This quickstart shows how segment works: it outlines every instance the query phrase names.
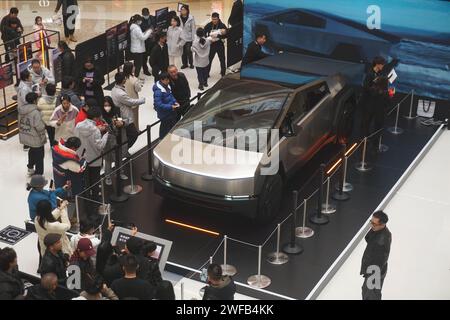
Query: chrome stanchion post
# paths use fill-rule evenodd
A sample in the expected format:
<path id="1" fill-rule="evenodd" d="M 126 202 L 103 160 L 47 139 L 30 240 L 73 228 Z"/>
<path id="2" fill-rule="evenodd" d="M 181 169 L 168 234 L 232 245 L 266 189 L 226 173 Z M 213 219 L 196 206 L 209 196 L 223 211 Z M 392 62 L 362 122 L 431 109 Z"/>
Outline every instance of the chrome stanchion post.
<path id="1" fill-rule="evenodd" d="M 332 214 L 336 212 L 336 205 L 332 204 L 329 200 L 330 196 L 330 177 L 327 177 L 326 197 L 325 204 L 322 205 L 322 213 L 325 214 Z"/>
<path id="2" fill-rule="evenodd" d="M 293 209 L 290 232 L 291 230 L 290 237 L 290 241 L 286 244 L 283 247 L 283 252 L 287 254 L 300 254 L 304 251 L 301 245 L 297 244 L 296 239 L 296 229 L 297 211 L 298 191 L 293 191 Z"/>
<path id="3" fill-rule="evenodd" d="M 388 151 L 389 149 L 390 148 L 386 145 L 382 143 L 382 133 L 380 133 L 378 148 L 378 152 L 380 153 L 384 153 Z"/>
<path id="4" fill-rule="evenodd" d="M 279 265 L 284 264 L 288 262 L 289 258 L 285 253 L 280 252 L 280 248 L 281 228 L 281 224 L 277 224 L 277 247 L 276 252 L 270 253 L 268 256 L 267 261 L 272 264 Z"/>
<path id="5" fill-rule="evenodd" d="M 400 104 L 398 104 L 397 107 L 396 118 L 395 122 L 395 126 L 393 127 L 388 128 L 387 130 L 391 133 L 395 135 L 398 135 L 403 133 L 403 129 L 398 127 L 399 116 L 400 108 Z"/>
<path id="6" fill-rule="evenodd" d="M 315 214 L 309 219 L 311 223 L 319 225 L 323 225 L 328 223 L 329 221 L 329 217 L 327 216 L 322 215 L 323 197 L 323 183 L 325 179 L 325 169 L 326 165 L 325 164 L 321 164 L 320 168 L 319 183 L 319 187 L 317 205 L 317 209 Z"/>
<path id="7" fill-rule="evenodd" d="M 347 182 L 348 166 L 348 158 L 346 155 L 344 158 L 344 165 L 343 184 L 343 191 L 345 192 L 349 192 L 353 191 L 353 186 L 351 183 Z"/>
<path id="8" fill-rule="evenodd" d="M 105 203 L 105 198 L 104 183 L 104 179 L 105 178 L 101 179 L 101 189 L 102 201 L 102 205 L 100 205 L 98 210 L 98 214 L 103 215 L 103 216 L 108 214 L 108 204 Z"/>
<path id="9" fill-rule="evenodd" d="M 181 282 L 180 287 L 181 293 L 181 297 L 180 295 L 181 300 L 184 300 L 184 282 Z"/>
<path id="10" fill-rule="evenodd" d="M 366 161 L 367 145 L 368 138 L 366 136 L 364 139 L 363 145 L 362 158 L 361 162 L 356 165 L 356 169 L 361 172 L 365 172 L 370 170 L 372 169 Z"/>
<path id="11" fill-rule="evenodd" d="M 295 229 L 295 236 L 299 238 L 309 238 L 313 236 L 314 234 L 314 230 L 308 227 L 306 227 L 306 223 L 307 207 L 308 200 L 306 199 L 304 199 L 303 206 L 304 207 L 303 212 L 303 220 L 302 227 L 299 227 Z"/>
<path id="12" fill-rule="evenodd" d="M 248 278 L 247 283 L 251 286 L 258 288 L 264 288 L 268 287 L 271 283 L 271 279 L 270 278 L 266 276 L 261 274 L 261 265 L 262 245 L 258 246 L 258 273 L 257 275 L 253 275 Z"/>
<path id="13" fill-rule="evenodd" d="M 117 172 L 116 173 L 116 186 L 115 193 L 113 193 L 110 197 L 111 201 L 116 202 L 124 202 L 128 200 L 129 196 L 123 193 L 122 186 L 122 180 L 120 176 L 120 171 L 122 167 L 122 141 L 121 130 L 123 130 L 123 128 L 121 128 L 117 136 L 117 146 L 115 152 L 115 167 Z"/>
<path id="14" fill-rule="evenodd" d="M 412 116 L 412 112 L 414 100 L 414 89 L 412 89 L 411 93 L 411 97 L 410 106 L 409 115 L 404 117 L 406 119 L 411 120 L 417 118 L 417 114 L 416 116 Z"/>
<path id="15" fill-rule="evenodd" d="M 350 199 L 350 197 L 348 193 L 344 191 L 346 176 L 345 178 L 346 172 L 345 168 L 346 154 L 346 148 L 347 148 L 346 144 L 342 144 L 341 159 L 340 179 L 338 184 L 336 187 L 337 190 L 332 196 L 333 199 L 339 201 L 345 201 L 349 199 Z"/>
<path id="16" fill-rule="evenodd" d="M 131 184 L 127 186 L 125 186 L 123 190 L 124 190 L 125 193 L 131 195 L 135 195 L 141 192 L 142 190 L 142 186 L 134 184 L 133 169 L 133 159 L 130 159 L 130 180 Z"/>
<path id="17" fill-rule="evenodd" d="M 80 221 L 79 204 L 78 200 L 79 198 L 77 194 L 75 197 L 76 216 L 77 218 L 77 223 L 74 229 L 72 230 L 76 233 L 78 233 L 80 228 Z"/>
<path id="18" fill-rule="evenodd" d="M 151 130 L 151 126 L 149 125 L 147 125 L 147 143 L 148 153 L 147 151 L 148 172 L 145 173 L 141 175 L 141 178 L 146 181 L 150 181 L 153 180 L 153 174 L 152 169 L 153 163 L 152 165 L 153 159 L 153 154 L 151 146 L 152 145 Z"/>
<path id="19" fill-rule="evenodd" d="M 222 266 L 222 271 L 223 275 L 234 276 L 237 272 L 236 268 L 234 266 L 227 264 L 227 239 L 228 239 L 227 235 L 224 235 L 224 262 Z"/>

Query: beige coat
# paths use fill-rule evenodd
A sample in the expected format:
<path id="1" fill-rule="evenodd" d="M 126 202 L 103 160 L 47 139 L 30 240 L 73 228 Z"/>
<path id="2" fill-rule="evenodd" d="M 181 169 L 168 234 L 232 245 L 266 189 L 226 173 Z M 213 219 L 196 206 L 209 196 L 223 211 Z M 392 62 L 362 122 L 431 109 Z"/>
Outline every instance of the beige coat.
<path id="1" fill-rule="evenodd" d="M 142 88 L 140 82 L 138 78 L 132 75 L 131 75 L 129 79 L 126 80 L 125 85 L 125 90 L 128 95 L 132 98 L 135 99 L 139 99 L 139 92 L 140 92 Z M 136 106 L 132 108 L 134 119 L 134 123 L 137 129 L 139 130 L 139 106 Z"/>
<path id="2" fill-rule="evenodd" d="M 46 235 L 52 233 L 61 234 L 62 248 L 62 252 L 71 256 L 73 253 L 69 240 L 65 232 L 71 228 L 71 224 L 69 220 L 68 215 L 67 208 L 62 209 L 56 208 L 52 213 L 56 220 L 57 219 L 61 218 L 61 222 L 58 221 L 54 222 L 46 222 L 43 229 L 38 222 L 38 217 L 35 218 L 35 225 L 36 231 L 38 235 L 41 252 L 41 256 L 45 255 L 46 247 L 44 244 L 44 239 Z"/>

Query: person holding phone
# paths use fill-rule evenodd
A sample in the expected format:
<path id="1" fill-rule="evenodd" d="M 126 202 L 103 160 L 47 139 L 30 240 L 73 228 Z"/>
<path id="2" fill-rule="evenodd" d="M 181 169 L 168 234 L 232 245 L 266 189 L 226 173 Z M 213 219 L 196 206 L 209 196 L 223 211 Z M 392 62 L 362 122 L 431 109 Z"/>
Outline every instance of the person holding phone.
<path id="1" fill-rule="evenodd" d="M 30 73 L 32 77 L 32 81 L 34 85 L 37 85 L 38 90 L 43 94 L 47 94 L 46 91 L 46 85 L 50 83 L 55 84 L 55 78 L 53 74 L 49 69 L 44 66 L 42 66 L 40 60 L 36 59 L 32 59 Z"/>
<path id="2" fill-rule="evenodd" d="M 74 136 L 75 121 L 77 117 L 79 111 L 75 106 L 71 104 L 71 98 L 67 95 L 63 95 L 60 100 L 61 104 L 57 107 L 55 109 L 50 119 L 50 125 L 55 128 L 55 139 L 58 143 L 61 139 L 65 141 L 69 138 Z"/>

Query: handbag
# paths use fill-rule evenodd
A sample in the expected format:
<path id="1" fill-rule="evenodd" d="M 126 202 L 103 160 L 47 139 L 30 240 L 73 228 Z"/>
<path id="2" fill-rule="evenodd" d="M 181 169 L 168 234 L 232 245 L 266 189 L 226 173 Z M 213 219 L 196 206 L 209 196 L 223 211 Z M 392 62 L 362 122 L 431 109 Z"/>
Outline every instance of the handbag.
<path id="1" fill-rule="evenodd" d="M 436 102 L 434 101 L 429 100 L 425 100 L 419 99 L 418 102 L 417 110 L 417 114 L 419 117 L 432 118 L 433 118 L 435 112 Z"/>

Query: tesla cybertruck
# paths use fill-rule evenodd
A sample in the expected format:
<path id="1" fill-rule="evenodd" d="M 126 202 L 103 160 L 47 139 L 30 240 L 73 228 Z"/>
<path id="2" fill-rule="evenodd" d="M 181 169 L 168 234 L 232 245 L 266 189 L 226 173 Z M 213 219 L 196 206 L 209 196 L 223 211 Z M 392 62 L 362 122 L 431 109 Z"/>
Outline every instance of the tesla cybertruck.
<path id="1" fill-rule="evenodd" d="M 263 33 L 267 35 L 266 47 L 273 52 L 284 51 L 296 53 L 302 53 L 340 60 L 358 62 L 370 62 L 376 55 L 388 56 L 392 45 L 398 43 L 401 38 L 378 29 L 369 30 L 366 25 L 351 20 L 326 13 L 302 9 L 289 9 L 265 16 L 253 22 L 253 33 Z"/>
<path id="2" fill-rule="evenodd" d="M 155 192 L 165 198 L 176 199 L 199 206 L 217 209 L 224 212 L 241 214 L 259 222 L 268 222 L 278 214 L 284 186 L 288 179 L 328 143 L 342 143 L 350 134 L 355 106 L 355 88 L 347 82 L 346 78 L 361 84 L 364 65 L 296 54 L 288 53 L 270 57 L 246 66 L 239 74 L 228 75 L 217 82 L 159 143 L 153 150 L 153 161 Z M 233 161 L 217 161 L 212 163 L 205 160 L 204 154 L 228 154 Z M 212 129 L 216 133 L 214 139 L 195 132 L 196 125 L 205 131 Z M 234 143 L 242 140 L 242 134 L 249 130 L 270 133 L 266 135 L 244 136 L 244 143 Z M 190 161 L 181 161 L 184 155 Z M 255 149 L 255 139 L 259 141 Z M 195 154 L 201 155 L 195 159 Z"/>

